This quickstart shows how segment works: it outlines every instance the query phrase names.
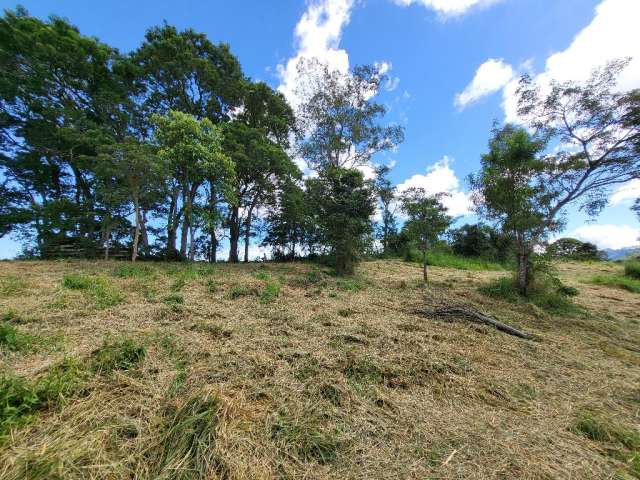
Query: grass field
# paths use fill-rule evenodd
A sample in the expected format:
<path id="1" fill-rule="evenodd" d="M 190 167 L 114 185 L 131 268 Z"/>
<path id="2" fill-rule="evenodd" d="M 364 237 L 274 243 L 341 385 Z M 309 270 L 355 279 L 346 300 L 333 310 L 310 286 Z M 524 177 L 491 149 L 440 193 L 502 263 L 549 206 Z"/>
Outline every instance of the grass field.
<path id="1" fill-rule="evenodd" d="M 419 264 L 381 260 L 362 263 L 355 278 L 336 279 L 323 268 L 309 263 L 226 265 L 132 264 L 112 262 L 1 262 L 0 272 L 0 479 L 205 479 L 621 479 L 640 477 L 640 295 L 613 285 L 591 283 L 595 276 L 622 275 L 622 265 L 565 263 L 558 267 L 564 284 L 578 288 L 575 313 L 553 314 L 527 302 L 510 302 L 481 293 L 482 288 L 504 276 L 505 272 L 431 267 L 432 285 L 423 288 Z M 466 304 L 539 337 L 540 341 L 524 341 L 460 319 L 437 320 L 419 315 L 414 310 L 445 301 Z"/>

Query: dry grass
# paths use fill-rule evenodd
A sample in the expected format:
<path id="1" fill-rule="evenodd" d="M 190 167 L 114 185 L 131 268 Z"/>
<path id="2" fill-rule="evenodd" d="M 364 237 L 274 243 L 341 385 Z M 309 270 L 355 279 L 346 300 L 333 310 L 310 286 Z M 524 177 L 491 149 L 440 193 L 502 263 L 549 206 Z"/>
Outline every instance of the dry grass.
<path id="1" fill-rule="evenodd" d="M 132 270 L 111 262 L 3 262 L 0 316 L 24 334 L 60 338 L 56 348 L 0 352 L 1 368 L 36 383 L 64 358 L 79 358 L 88 368 L 81 393 L 60 398 L 18 428 L 0 446 L 0 479 L 214 478 L 239 479 L 306 478 L 501 479 L 612 478 L 635 474 L 628 447 L 596 440 L 575 430 L 584 413 L 609 419 L 625 431 L 636 432 L 640 423 L 640 296 L 619 289 L 581 282 L 621 266 L 564 264 L 560 267 L 563 281 L 580 289 L 576 301 L 590 313 L 557 318 L 532 305 L 503 302 L 480 294 L 477 287 L 505 273 L 466 271 L 432 267 L 430 287 L 420 285 L 420 267 L 393 260 L 362 263 L 355 280 L 339 281 L 312 264 L 218 265 L 216 269 L 158 264 Z M 444 300 L 466 303 L 542 338 L 540 342 L 523 341 L 475 324 L 427 320 L 411 312 L 413 308 Z M 145 356 L 107 375 L 91 370 L 91 361 L 109 341 L 118 338 L 144 348 Z M 71 273 L 100 278 L 104 288 L 121 293 L 120 304 L 101 306 L 84 292 L 63 287 L 63 278 Z M 263 293 L 269 284 L 280 286 L 278 292 Z"/>

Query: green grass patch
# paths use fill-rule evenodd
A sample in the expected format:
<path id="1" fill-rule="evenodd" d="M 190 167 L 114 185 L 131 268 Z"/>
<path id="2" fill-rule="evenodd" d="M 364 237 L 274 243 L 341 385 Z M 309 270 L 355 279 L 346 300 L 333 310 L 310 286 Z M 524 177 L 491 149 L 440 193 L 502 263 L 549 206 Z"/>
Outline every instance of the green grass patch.
<path id="1" fill-rule="evenodd" d="M 163 302 L 170 307 L 175 310 L 179 310 L 183 306 L 185 302 L 183 295 L 179 293 L 170 293 L 163 298 Z"/>
<path id="2" fill-rule="evenodd" d="M 155 277 L 156 271 L 153 267 L 147 264 L 139 264 L 131 262 L 132 263 L 123 263 L 116 266 L 112 271 L 112 275 L 119 278 L 125 278 L 146 279 Z"/>
<path id="3" fill-rule="evenodd" d="M 74 273 L 63 276 L 62 286 L 67 289 L 81 291 L 92 298 L 94 301 L 96 308 L 101 309 L 112 307 L 122 302 L 124 299 L 120 291 L 113 286 L 105 279 L 100 277 Z"/>
<path id="4" fill-rule="evenodd" d="M 571 287 L 567 287 L 556 280 L 542 281 L 531 286 L 528 296 L 525 297 L 520 294 L 515 286 L 514 281 L 512 277 L 502 277 L 488 284 L 477 288 L 480 292 L 490 297 L 505 300 L 512 303 L 531 303 L 546 311 L 558 314 L 566 314 L 568 315 L 582 313 L 582 309 L 572 301 L 570 297 L 575 295 L 577 291 Z"/>
<path id="5" fill-rule="evenodd" d="M 9 275 L 0 277 L 0 296 L 13 296 L 17 295 L 21 293 L 28 288 L 28 283 L 23 279 L 14 275 Z"/>
<path id="6" fill-rule="evenodd" d="M 90 363 L 91 370 L 96 373 L 106 375 L 116 371 L 126 371 L 135 368 L 144 358 L 146 354 L 146 349 L 135 341 L 128 338 L 119 338 L 111 340 L 105 340 L 100 348 L 94 351 L 91 356 Z"/>
<path id="7" fill-rule="evenodd" d="M 159 440 L 156 445 L 149 453 L 149 464 L 155 466 L 149 478 L 184 480 L 216 478 L 226 478 L 227 472 L 223 463 L 215 452 L 216 444 L 216 430 L 219 420 L 220 402 L 216 397 L 204 394 L 194 396 L 190 398 L 180 406 L 167 408 L 163 415 L 163 421 Z"/>
<path id="8" fill-rule="evenodd" d="M 624 268 L 624 272 L 625 276 L 629 277 L 636 280 L 640 280 L 640 261 L 636 260 L 632 260 L 634 261 L 629 261 L 625 263 Z"/>
<path id="9" fill-rule="evenodd" d="M 21 332 L 13 326 L 7 323 L 3 324 L 0 324 L 0 350 L 16 352 L 21 351 L 27 351 L 34 350 L 40 342 L 38 337 Z"/>
<path id="10" fill-rule="evenodd" d="M 433 250 L 427 253 L 427 263 L 431 266 L 445 267 L 463 270 L 480 271 L 503 271 L 510 268 L 506 265 L 498 262 L 476 257 L 465 257 L 448 252 L 439 250 Z M 406 256 L 406 260 L 422 264 L 423 260 L 422 252 L 412 249 Z"/>
<path id="11" fill-rule="evenodd" d="M 590 283 L 622 289 L 634 293 L 640 293 L 640 281 L 632 277 L 620 275 L 598 275 L 591 278 Z"/>
<path id="12" fill-rule="evenodd" d="M 280 294 L 281 288 L 280 282 L 274 280 L 268 280 L 260 294 L 260 302 L 264 304 L 270 303 L 276 299 Z"/>
<path id="13" fill-rule="evenodd" d="M 234 300 L 242 297 L 249 296 L 258 295 L 258 291 L 254 288 L 250 288 L 246 286 L 242 285 L 233 286 L 229 291 L 227 295 L 228 298 Z"/>
<path id="14" fill-rule="evenodd" d="M 598 442 L 611 443 L 619 444 L 630 450 L 640 450 L 640 433 L 636 430 L 622 425 L 610 419 L 598 416 L 588 412 L 582 414 L 570 428 L 572 432 Z"/>
<path id="15" fill-rule="evenodd" d="M 345 445 L 338 430 L 325 427 L 316 415 L 312 414 L 297 418 L 293 418 L 281 414 L 271 428 L 272 439 L 284 450 L 290 451 L 302 461 L 307 462 L 316 462 L 320 464 L 329 464 L 335 462 L 338 457 L 340 451 Z"/>
<path id="16" fill-rule="evenodd" d="M 364 289 L 366 285 L 362 279 L 354 278 L 341 278 L 336 281 L 336 287 L 340 290 L 352 292 L 356 292 Z"/>
<path id="17" fill-rule="evenodd" d="M 86 373 L 77 359 L 66 359 L 52 367 L 45 376 L 35 381 L 30 381 L 22 377 L 8 373 L 0 374 L 0 440 L 6 439 L 7 435 L 13 429 L 29 423 L 38 412 L 62 402 L 66 399 L 75 396 L 81 392 L 86 379 Z"/>

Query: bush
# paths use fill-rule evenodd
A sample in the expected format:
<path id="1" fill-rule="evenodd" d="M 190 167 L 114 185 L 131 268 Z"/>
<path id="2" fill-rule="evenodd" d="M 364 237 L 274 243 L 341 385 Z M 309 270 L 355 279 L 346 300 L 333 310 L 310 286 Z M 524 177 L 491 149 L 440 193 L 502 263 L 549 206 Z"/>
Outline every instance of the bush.
<path id="1" fill-rule="evenodd" d="M 624 272 L 625 276 L 638 280 L 640 280 L 640 261 L 635 260 L 633 261 L 629 261 L 625 263 L 624 268 Z"/>
<path id="2" fill-rule="evenodd" d="M 477 289 L 483 294 L 515 303 L 528 301 L 542 309 L 551 312 L 561 314 L 571 314 L 581 312 L 580 308 L 571 301 L 569 297 L 578 294 L 577 289 L 563 284 L 557 278 L 548 276 L 536 280 L 530 287 L 527 297 L 521 296 L 512 277 L 503 277 Z"/>
<path id="3" fill-rule="evenodd" d="M 143 360 L 146 354 L 145 348 L 131 339 L 123 338 L 110 341 L 106 340 L 101 347 L 93 352 L 91 356 L 90 366 L 92 371 L 101 374 L 109 374 L 114 371 L 119 370 L 129 370 L 135 367 L 139 362 Z"/>

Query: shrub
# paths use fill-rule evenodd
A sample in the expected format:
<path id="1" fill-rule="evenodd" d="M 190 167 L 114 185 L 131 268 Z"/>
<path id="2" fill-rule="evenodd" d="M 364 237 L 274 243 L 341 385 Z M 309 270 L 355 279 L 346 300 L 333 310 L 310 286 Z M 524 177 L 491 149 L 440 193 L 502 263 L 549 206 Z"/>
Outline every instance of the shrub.
<path id="1" fill-rule="evenodd" d="M 91 356 L 90 366 L 92 371 L 101 374 L 109 374 L 114 371 L 119 370 L 129 370 L 135 367 L 140 361 L 144 359 L 146 352 L 145 348 L 131 339 L 123 338 L 110 341 L 106 339 L 100 348 L 94 351 Z"/>
<path id="2" fill-rule="evenodd" d="M 226 478 L 226 469 L 224 465 L 215 453 L 216 441 L 216 428 L 218 424 L 218 415 L 220 408 L 220 403 L 217 398 L 209 395 L 196 395 L 187 400 L 184 404 L 176 408 L 169 408 L 164 412 L 162 430 L 156 448 L 152 450 L 150 456 L 151 464 L 155 466 L 151 478 L 169 478 L 179 480 L 217 478 Z"/>
<path id="3" fill-rule="evenodd" d="M 624 268 L 625 276 L 638 280 L 640 280 L 640 261 L 635 260 L 626 262 Z"/>
<path id="4" fill-rule="evenodd" d="M 556 278 L 547 276 L 546 278 L 538 278 L 530 288 L 527 297 L 520 295 L 512 277 L 506 277 L 500 278 L 478 289 L 482 293 L 491 297 L 505 300 L 512 303 L 524 302 L 527 301 L 539 307 L 544 310 L 560 314 L 570 314 L 577 313 L 581 311 L 579 307 L 573 303 L 569 297 L 578 294 L 577 289 L 564 285 Z"/>
<path id="5" fill-rule="evenodd" d="M 82 291 L 93 298 L 97 308 L 102 309 L 116 305 L 122 302 L 123 298 L 120 292 L 108 283 L 105 279 L 98 277 L 72 273 L 64 276 L 62 286 L 68 289 Z"/>

